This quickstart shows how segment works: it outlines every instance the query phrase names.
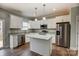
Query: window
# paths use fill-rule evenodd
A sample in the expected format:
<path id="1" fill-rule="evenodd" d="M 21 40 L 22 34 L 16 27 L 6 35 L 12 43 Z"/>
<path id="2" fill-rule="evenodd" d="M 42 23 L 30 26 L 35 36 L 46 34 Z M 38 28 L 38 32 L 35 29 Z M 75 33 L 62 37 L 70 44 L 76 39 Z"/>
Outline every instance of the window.
<path id="1" fill-rule="evenodd" d="M 22 30 L 28 30 L 30 28 L 30 24 L 26 22 L 23 22 L 22 25 Z"/>

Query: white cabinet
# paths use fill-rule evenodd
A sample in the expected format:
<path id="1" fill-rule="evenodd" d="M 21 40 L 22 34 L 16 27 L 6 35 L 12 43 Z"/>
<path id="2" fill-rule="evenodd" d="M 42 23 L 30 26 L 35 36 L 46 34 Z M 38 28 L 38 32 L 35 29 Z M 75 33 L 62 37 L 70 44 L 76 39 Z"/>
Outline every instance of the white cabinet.
<path id="1" fill-rule="evenodd" d="M 40 35 L 37 33 L 31 33 L 26 36 L 30 38 L 30 50 L 35 52 L 41 55 L 43 55 L 47 56 L 51 54 L 52 50 L 52 44 L 51 39 L 52 41 L 52 35 L 48 34 L 44 35 Z"/>
<path id="2" fill-rule="evenodd" d="M 22 18 L 18 16 L 12 15 L 10 15 L 10 28 L 21 28 L 22 26 Z"/>
<path id="3" fill-rule="evenodd" d="M 54 18 L 52 19 L 48 19 L 48 28 L 56 28 L 56 19 Z"/>
<path id="4" fill-rule="evenodd" d="M 63 22 L 71 22 L 70 15 L 64 15 L 66 16 L 61 16 L 62 23 Z"/>
<path id="5" fill-rule="evenodd" d="M 56 43 L 56 36 L 57 35 L 53 34 L 52 41 L 52 43 Z"/>
<path id="6" fill-rule="evenodd" d="M 56 17 L 57 22 L 71 22 L 70 15 L 63 15 L 65 16 L 60 16 Z"/>
<path id="7" fill-rule="evenodd" d="M 47 20 L 48 28 L 56 28 L 56 23 L 58 22 L 62 22 L 61 17 L 55 17 L 57 18 L 52 18 Z"/>
<path id="8" fill-rule="evenodd" d="M 26 43 L 30 42 L 30 38 L 26 36 L 28 36 L 28 34 L 25 34 L 25 41 Z"/>
<path id="9" fill-rule="evenodd" d="M 40 29 L 40 21 L 29 21 L 29 22 L 31 29 Z"/>
<path id="10" fill-rule="evenodd" d="M 52 23 L 50 25 L 54 28 L 56 28 L 56 23 L 61 22 L 71 22 L 70 15 L 66 15 L 64 16 L 59 16 L 51 20 L 53 21 L 49 22 Z"/>
<path id="11" fill-rule="evenodd" d="M 47 24 L 48 28 L 54 28 L 56 27 L 52 24 L 54 23 L 52 18 L 50 21 L 50 18 L 49 20 L 45 20 L 35 21 L 31 21 L 29 22 L 31 29 L 40 29 L 40 25 Z"/>
<path id="12" fill-rule="evenodd" d="M 70 17 L 70 15 L 67 15 L 63 16 L 58 16 L 58 17 L 45 20 L 35 21 L 31 21 L 29 22 L 32 29 L 40 29 L 40 24 L 47 24 L 48 28 L 56 28 L 56 23 L 59 22 L 71 22 Z"/>
<path id="13" fill-rule="evenodd" d="M 10 48 L 12 49 L 18 46 L 18 35 L 12 34 L 14 35 L 10 35 Z"/>

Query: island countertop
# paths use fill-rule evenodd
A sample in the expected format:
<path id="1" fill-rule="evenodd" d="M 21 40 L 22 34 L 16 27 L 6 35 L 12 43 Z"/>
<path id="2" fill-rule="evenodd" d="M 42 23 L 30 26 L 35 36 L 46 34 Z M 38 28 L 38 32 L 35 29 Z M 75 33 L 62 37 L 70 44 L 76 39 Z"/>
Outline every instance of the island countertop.
<path id="1" fill-rule="evenodd" d="M 26 36 L 30 38 L 34 38 L 41 39 L 48 40 L 54 36 L 51 34 L 43 34 L 35 33 L 31 33 Z"/>

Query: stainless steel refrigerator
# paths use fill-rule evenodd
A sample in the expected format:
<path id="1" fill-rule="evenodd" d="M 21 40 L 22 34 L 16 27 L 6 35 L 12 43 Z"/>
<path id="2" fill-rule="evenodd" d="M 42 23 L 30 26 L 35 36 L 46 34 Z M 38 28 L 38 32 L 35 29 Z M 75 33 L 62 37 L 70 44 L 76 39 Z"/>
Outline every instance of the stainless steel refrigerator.
<path id="1" fill-rule="evenodd" d="M 70 48 L 70 23 L 68 22 L 58 22 L 60 23 L 56 23 L 56 45 L 67 48 Z"/>

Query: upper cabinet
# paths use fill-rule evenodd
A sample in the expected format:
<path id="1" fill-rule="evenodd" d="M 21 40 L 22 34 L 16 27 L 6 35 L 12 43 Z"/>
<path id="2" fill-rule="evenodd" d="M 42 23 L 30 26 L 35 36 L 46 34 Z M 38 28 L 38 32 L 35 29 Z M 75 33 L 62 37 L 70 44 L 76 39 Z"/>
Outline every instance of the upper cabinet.
<path id="1" fill-rule="evenodd" d="M 62 22 L 71 22 L 70 15 L 68 15 L 60 17 L 62 18 Z"/>
<path id="2" fill-rule="evenodd" d="M 56 23 L 59 22 L 71 22 L 70 15 L 63 15 L 65 16 L 60 16 L 53 18 L 45 20 L 35 21 L 30 21 L 29 23 L 31 27 L 31 29 L 40 29 L 40 25 L 43 24 L 47 24 L 47 26 L 49 29 L 56 28 Z"/>
<path id="3" fill-rule="evenodd" d="M 38 21 L 29 21 L 30 27 L 32 29 L 40 29 L 40 23 L 42 22 Z"/>
<path id="4" fill-rule="evenodd" d="M 47 24 L 47 27 L 50 28 L 54 28 L 56 27 L 52 24 L 56 24 L 53 22 L 53 19 L 47 19 L 49 20 L 45 20 L 35 21 L 31 21 L 29 22 L 31 29 L 40 29 L 40 25 Z"/>
<path id="5" fill-rule="evenodd" d="M 22 26 L 22 18 L 18 16 L 14 15 L 10 15 L 10 28 L 21 28 Z"/>

